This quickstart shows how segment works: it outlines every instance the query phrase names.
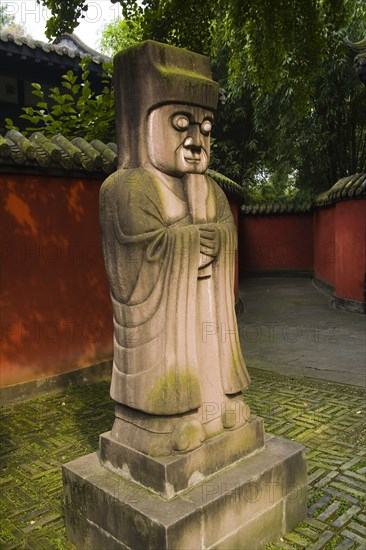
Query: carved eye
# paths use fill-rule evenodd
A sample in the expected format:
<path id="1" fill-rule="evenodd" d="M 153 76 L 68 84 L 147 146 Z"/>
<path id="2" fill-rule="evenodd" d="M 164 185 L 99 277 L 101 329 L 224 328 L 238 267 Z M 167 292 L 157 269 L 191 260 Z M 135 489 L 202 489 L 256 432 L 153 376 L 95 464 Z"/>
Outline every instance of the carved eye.
<path id="1" fill-rule="evenodd" d="M 172 118 L 172 124 L 174 128 L 180 131 L 182 131 L 186 130 L 189 126 L 190 122 L 186 115 L 178 114 Z"/>
<path id="2" fill-rule="evenodd" d="M 211 132 L 212 126 L 212 125 L 211 121 L 207 120 L 204 120 L 201 125 L 201 132 L 206 135 L 207 135 Z"/>

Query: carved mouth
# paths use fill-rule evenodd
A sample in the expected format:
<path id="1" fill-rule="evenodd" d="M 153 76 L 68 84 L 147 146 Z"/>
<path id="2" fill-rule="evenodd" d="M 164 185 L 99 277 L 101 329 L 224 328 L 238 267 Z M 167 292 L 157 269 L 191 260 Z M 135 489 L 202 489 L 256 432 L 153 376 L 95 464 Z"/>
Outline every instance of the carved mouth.
<path id="1" fill-rule="evenodd" d="M 195 151 L 190 151 L 183 155 L 186 162 L 195 164 L 200 162 L 202 160 L 201 156 L 201 152 Z"/>
<path id="2" fill-rule="evenodd" d="M 201 162 L 200 156 L 199 158 L 184 157 L 185 161 L 191 164 L 197 164 Z"/>
<path id="3" fill-rule="evenodd" d="M 182 151 L 182 155 L 184 162 L 192 167 L 192 170 L 197 170 L 204 169 L 206 165 L 207 155 L 205 151 L 202 147 L 198 148 L 186 148 L 184 147 Z"/>

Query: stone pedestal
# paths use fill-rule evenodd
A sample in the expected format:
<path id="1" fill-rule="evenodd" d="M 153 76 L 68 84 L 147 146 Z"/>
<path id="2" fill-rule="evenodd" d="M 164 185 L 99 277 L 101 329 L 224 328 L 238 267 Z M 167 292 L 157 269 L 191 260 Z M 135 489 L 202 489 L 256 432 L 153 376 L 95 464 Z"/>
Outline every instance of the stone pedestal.
<path id="1" fill-rule="evenodd" d="M 306 517 L 306 467 L 302 445 L 268 434 L 263 447 L 263 425 L 261 419 L 255 418 L 238 430 L 221 434 L 193 452 L 162 458 L 150 458 L 111 440 L 109 434 L 101 435 L 101 450 L 70 462 L 63 467 L 66 524 L 69 539 L 80 550 L 101 548 L 110 550 L 135 549 L 180 549 L 184 550 L 213 549 L 249 549 L 262 548 L 267 542 L 276 540 Z"/>
<path id="2" fill-rule="evenodd" d="M 131 447 L 113 440 L 110 432 L 100 435 L 100 461 L 108 468 L 168 499 L 172 498 L 183 491 L 201 482 L 211 475 L 255 452 L 258 452 L 264 448 L 264 428 L 262 418 L 252 417 L 246 424 L 235 430 L 227 430 L 219 436 L 206 440 L 205 444 L 189 452 L 179 453 L 162 457 L 152 457 L 142 453 Z"/>

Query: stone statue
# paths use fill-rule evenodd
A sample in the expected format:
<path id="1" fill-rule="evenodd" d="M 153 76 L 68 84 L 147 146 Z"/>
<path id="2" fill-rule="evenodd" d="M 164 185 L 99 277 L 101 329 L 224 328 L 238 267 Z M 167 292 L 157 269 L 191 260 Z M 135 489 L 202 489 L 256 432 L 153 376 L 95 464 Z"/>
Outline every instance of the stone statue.
<path id="1" fill-rule="evenodd" d="M 156 42 L 147 41 L 118 54 L 115 59 L 115 81 L 119 161 L 119 169 L 103 183 L 100 198 L 100 215 L 103 249 L 114 312 L 114 358 L 111 393 L 116 404 L 114 425 L 111 431 L 100 435 L 99 451 L 78 458 L 63 466 L 66 523 L 68 536 L 75 547 L 83 550 L 99 548 L 163 548 L 261 548 L 268 542 L 277 540 L 306 517 L 306 465 L 302 446 L 272 435 L 265 438 L 263 419 L 250 414 L 240 392 L 248 386 L 249 379 L 240 348 L 234 308 L 234 254 L 236 247 L 236 232 L 228 202 L 222 190 L 206 173 L 210 154 L 210 134 L 219 88 L 212 80 L 208 58 Z"/>
<path id="2" fill-rule="evenodd" d="M 103 183 L 100 198 L 100 216 L 104 259 L 109 280 L 114 314 L 114 358 L 111 389 L 111 396 L 116 403 L 116 419 L 110 437 L 152 456 L 163 456 L 197 448 L 206 440 L 226 430 L 241 427 L 249 418 L 249 409 L 242 401 L 241 391 L 249 385 L 249 379 L 239 342 L 234 306 L 234 261 L 236 246 L 236 231 L 228 201 L 219 186 L 206 173 L 210 156 L 210 134 L 218 96 L 218 85 L 212 81 L 209 60 L 203 56 L 152 41 L 148 41 L 121 52 L 115 59 L 115 76 L 119 169 Z"/>

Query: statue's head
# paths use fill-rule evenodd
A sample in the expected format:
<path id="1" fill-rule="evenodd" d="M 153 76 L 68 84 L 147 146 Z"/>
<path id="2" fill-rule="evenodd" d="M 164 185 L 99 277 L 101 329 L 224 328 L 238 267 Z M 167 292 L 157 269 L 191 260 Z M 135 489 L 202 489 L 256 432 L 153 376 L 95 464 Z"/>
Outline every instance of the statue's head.
<path id="1" fill-rule="evenodd" d="M 152 110 L 148 116 L 147 129 L 147 145 L 148 163 L 168 175 L 180 177 L 188 173 L 204 173 L 208 167 L 210 152 L 210 135 L 213 117 L 213 111 L 200 107 L 176 103 L 178 104 L 167 104 Z"/>
<path id="2" fill-rule="evenodd" d="M 116 116 L 119 165 L 124 168 L 131 168 L 150 165 L 167 174 L 178 177 L 188 173 L 204 173 L 208 166 L 210 151 L 210 133 L 218 96 L 218 84 L 212 81 L 209 59 L 201 55 L 153 41 L 147 41 L 117 54 L 114 61 L 115 71 Z"/>

